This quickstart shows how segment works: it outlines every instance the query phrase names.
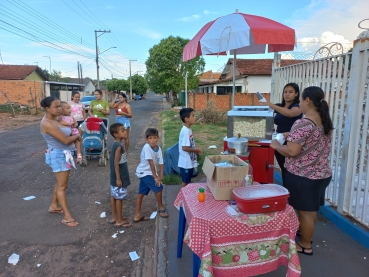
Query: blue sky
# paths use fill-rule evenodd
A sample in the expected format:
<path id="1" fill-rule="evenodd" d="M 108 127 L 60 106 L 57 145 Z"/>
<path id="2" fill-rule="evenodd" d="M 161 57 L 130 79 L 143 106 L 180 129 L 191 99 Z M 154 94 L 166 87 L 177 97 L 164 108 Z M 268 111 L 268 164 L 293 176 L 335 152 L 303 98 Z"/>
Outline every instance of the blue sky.
<path id="1" fill-rule="evenodd" d="M 362 30 L 356 25 L 366 17 L 369 6 L 368 0 L 319 0 L 281 1 L 264 0 L 252 1 L 246 0 L 240 1 L 196 0 L 181 1 L 175 0 L 139 1 L 99 0 L 1 0 L 0 5 L 0 47 L 2 62 L 6 64 L 21 64 L 38 65 L 49 70 L 51 58 L 51 68 L 62 72 L 64 76 L 77 77 L 77 60 L 82 64 L 84 77 L 96 78 L 95 49 L 95 30 L 111 30 L 111 33 L 102 34 L 98 39 L 100 52 L 104 52 L 100 57 L 100 79 L 129 77 L 129 60 L 136 60 L 131 63 L 132 74 L 145 74 L 145 62 L 148 57 L 148 50 L 163 39 L 171 35 L 191 39 L 208 22 L 220 16 L 235 12 L 235 8 L 244 13 L 258 15 L 272 19 L 295 29 L 298 42 L 296 52 L 315 51 L 321 46 L 332 41 L 339 41 L 348 49 Z M 216 71 L 221 68 L 230 56 L 225 57 L 206 57 L 206 70 Z M 239 58 L 272 58 L 272 55 L 244 55 Z"/>

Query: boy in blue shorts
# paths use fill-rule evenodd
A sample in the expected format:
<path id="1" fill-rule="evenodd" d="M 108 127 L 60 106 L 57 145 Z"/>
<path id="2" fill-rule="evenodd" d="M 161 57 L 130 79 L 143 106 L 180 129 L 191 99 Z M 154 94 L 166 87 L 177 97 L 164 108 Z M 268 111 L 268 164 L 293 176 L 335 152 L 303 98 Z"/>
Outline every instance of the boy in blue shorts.
<path id="1" fill-rule="evenodd" d="M 114 139 L 111 151 L 110 168 L 110 187 L 111 195 L 110 199 L 112 212 L 112 218 L 110 222 L 116 228 L 130 228 L 133 224 L 126 221 L 126 218 L 122 217 L 123 200 L 125 200 L 127 196 L 127 188 L 130 184 L 130 179 L 128 169 L 127 160 L 127 156 L 121 144 L 123 139 L 127 138 L 127 131 L 122 123 L 115 123 L 110 126 L 109 130 Z"/>
<path id="2" fill-rule="evenodd" d="M 146 143 L 143 148 L 141 152 L 140 158 L 140 162 L 136 170 L 136 174 L 140 181 L 136 203 L 136 210 L 133 222 L 136 223 L 149 220 L 149 217 L 142 216 L 141 212 L 141 208 L 142 202 L 144 195 L 148 195 L 149 191 L 152 190 L 155 194 L 157 200 L 158 206 L 158 213 L 160 217 L 167 218 L 168 214 L 162 202 L 162 194 L 163 186 L 161 181 L 163 177 L 164 165 L 161 148 L 157 144 L 159 137 L 159 133 L 157 129 L 153 128 L 148 128 L 145 133 Z M 159 175 L 157 168 L 155 167 L 159 167 Z"/>
<path id="3" fill-rule="evenodd" d="M 181 119 L 184 123 L 179 135 L 179 153 L 178 166 L 180 170 L 182 181 L 182 187 L 183 187 L 190 183 L 193 175 L 194 168 L 196 168 L 198 164 L 197 161 L 197 154 L 202 154 L 202 149 L 196 148 L 194 138 L 192 133 L 191 126 L 196 123 L 196 119 L 194 111 L 192 108 L 182 108 L 179 113 Z"/>

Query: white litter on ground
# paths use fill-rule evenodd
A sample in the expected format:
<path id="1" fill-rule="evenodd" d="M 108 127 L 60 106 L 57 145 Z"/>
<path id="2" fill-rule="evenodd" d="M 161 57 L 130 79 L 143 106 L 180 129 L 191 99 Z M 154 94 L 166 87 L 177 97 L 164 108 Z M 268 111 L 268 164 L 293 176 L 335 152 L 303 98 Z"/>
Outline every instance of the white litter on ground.
<path id="1" fill-rule="evenodd" d="M 100 218 L 105 218 L 106 216 L 106 212 L 102 212 L 100 215 Z"/>
<path id="2" fill-rule="evenodd" d="M 124 230 L 120 230 L 122 231 L 119 231 L 119 233 L 124 233 Z"/>
<path id="3" fill-rule="evenodd" d="M 139 259 L 139 257 L 136 251 L 132 251 L 134 252 L 129 252 L 129 255 L 132 261 L 134 261 L 138 259 Z"/>
<path id="4" fill-rule="evenodd" d="M 217 148 L 216 145 L 211 145 L 207 148 L 212 149 L 216 149 Z"/>
<path id="5" fill-rule="evenodd" d="M 30 200 L 36 198 L 35 196 L 29 196 L 22 199 L 26 200 Z"/>
<path id="6" fill-rule="evenodd" d="M 112 236 L 112 238 L 117 238 L 117 233 L 114 233 Z"/>
<path id="7" fill-rule="evenodd" d="M 101 202 L 97 201 L 94 202 L 97 204 L 101 204 Z"/>
<path id="8" fill-rule="evenodd" d="M 8 259 L 8 263 L 11 264 L 16 265 L 19 261 L 19 255 L 15 253 L 13 253 Z"/>
<path id="9" fill-rule="evenodd" d="M 41 265 L 42 264 L 37 264 L 37 267 L 40 267 Z"/>
<path id="10" fill-rule="evenodd" d="M 154 219 L 156 217 L 157 213 L 157 211 L 155 211 L 150 215 L 150 219 Z"/>

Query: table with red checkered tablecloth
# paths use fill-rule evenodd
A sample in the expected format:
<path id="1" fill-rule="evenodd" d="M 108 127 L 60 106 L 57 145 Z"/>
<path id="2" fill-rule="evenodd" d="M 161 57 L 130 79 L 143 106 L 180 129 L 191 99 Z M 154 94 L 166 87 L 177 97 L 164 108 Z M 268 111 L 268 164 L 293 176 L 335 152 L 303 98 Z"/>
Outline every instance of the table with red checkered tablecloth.
<path id="1" fill-rule="evenodd" d="M 228 201 L 216 201 L 205 183 L 194 183 L 181 189 L 174 203 L 177 208 L 183 209 L 188 226 L 184 241 L 201 260 L 201 264 L 198 276 L 207 277 L 228 276 L 237 277 L 252 276 L 266 273 L 274 270 L 281 265 L 288 266 L 287 277 L 298 277 L 301 273 L 301 268 L 295 245 L 295 235 L 298 228 L 299 222 L 292 207 L 287 205 L 284 211 L 254 215 L 239 213 L 235 216 L 231 216 L 227 211 Z M 197 197 L 200 186 L 205 188 L 206 198 L 204 202 L 199 202 Z"/>

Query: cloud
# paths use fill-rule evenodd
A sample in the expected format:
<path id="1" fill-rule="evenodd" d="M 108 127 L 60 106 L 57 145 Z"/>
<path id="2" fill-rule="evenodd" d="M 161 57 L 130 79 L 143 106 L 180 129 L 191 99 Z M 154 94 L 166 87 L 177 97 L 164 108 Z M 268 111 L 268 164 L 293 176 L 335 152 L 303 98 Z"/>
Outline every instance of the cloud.
<path id="1" fill-rule="evenodd" d="M 105 8 L 109 10 L 111 9 L 114 9 L 114 6 L 110 6 L 110 5 Z"/>
<path id="2" fill-rule="evenodd" d="M 320 47 L 327 45 L 328 49 L 334 43 L 340 43 L 342 46 L 345 53 L 349 48 L 353 47 L 352 46 L 352 41 L 349 40 L 345 38 L 342 35 L 336 34 L 330 31 L 326 31 L 322 33 L 321 33 L 320 37 L 305 37 L 297 40 L 298 46 L 302 48 L 302 50 L 307 52 L 312 51 L 312 52 L 317 51 Z M 334 47 L 331 49 L 336 49 L 338 52 L 333 54 L 337 54 L 341 53 L 340 46 L 337 47 L 339 48 Z"/>
<path id="3" fill-rule="evenodd" d="M 339 42 L 343 44 L 345 50 L 352 47 L 352 43 L 363 30 L 359 29 L 357 25 L 362 19 L 367 18 L 367 9 L 368 7 L 367 0 L 356 0 L 354 5 L 346 0 L 311 0 L 311 2 L 306 6 L 294 12 L 288 21 L 287 25 L 295 29 L 298 38 L 298 43 L 302 46 L 304 50 L 316 51 L 322 46 L 331 42 Z"/>
<path id="4" fill-rule="evenodd" d="M 142 35 L 143 36 L 148 37 L 148 38 L 156 40 L 161 38 L 162 37 L 159 33 L 148 29 L 141 28 L 137 30 L 137 33 Z"/>
<path id="5" fill-rule="evenodd" d="M 189 22 L 195 21 L 199 19 L 200 17 L 200 15 L 199 14 L 196 14 L 186 17 L 179 18 L 178 21 Z"/>
<path id="6" fill-rule="evenodd" d="M 210 10 L 205 10 L 202 12 L 206 15 L 212 14 L 216 14 L 219 12 L 208 11 Z"/>

